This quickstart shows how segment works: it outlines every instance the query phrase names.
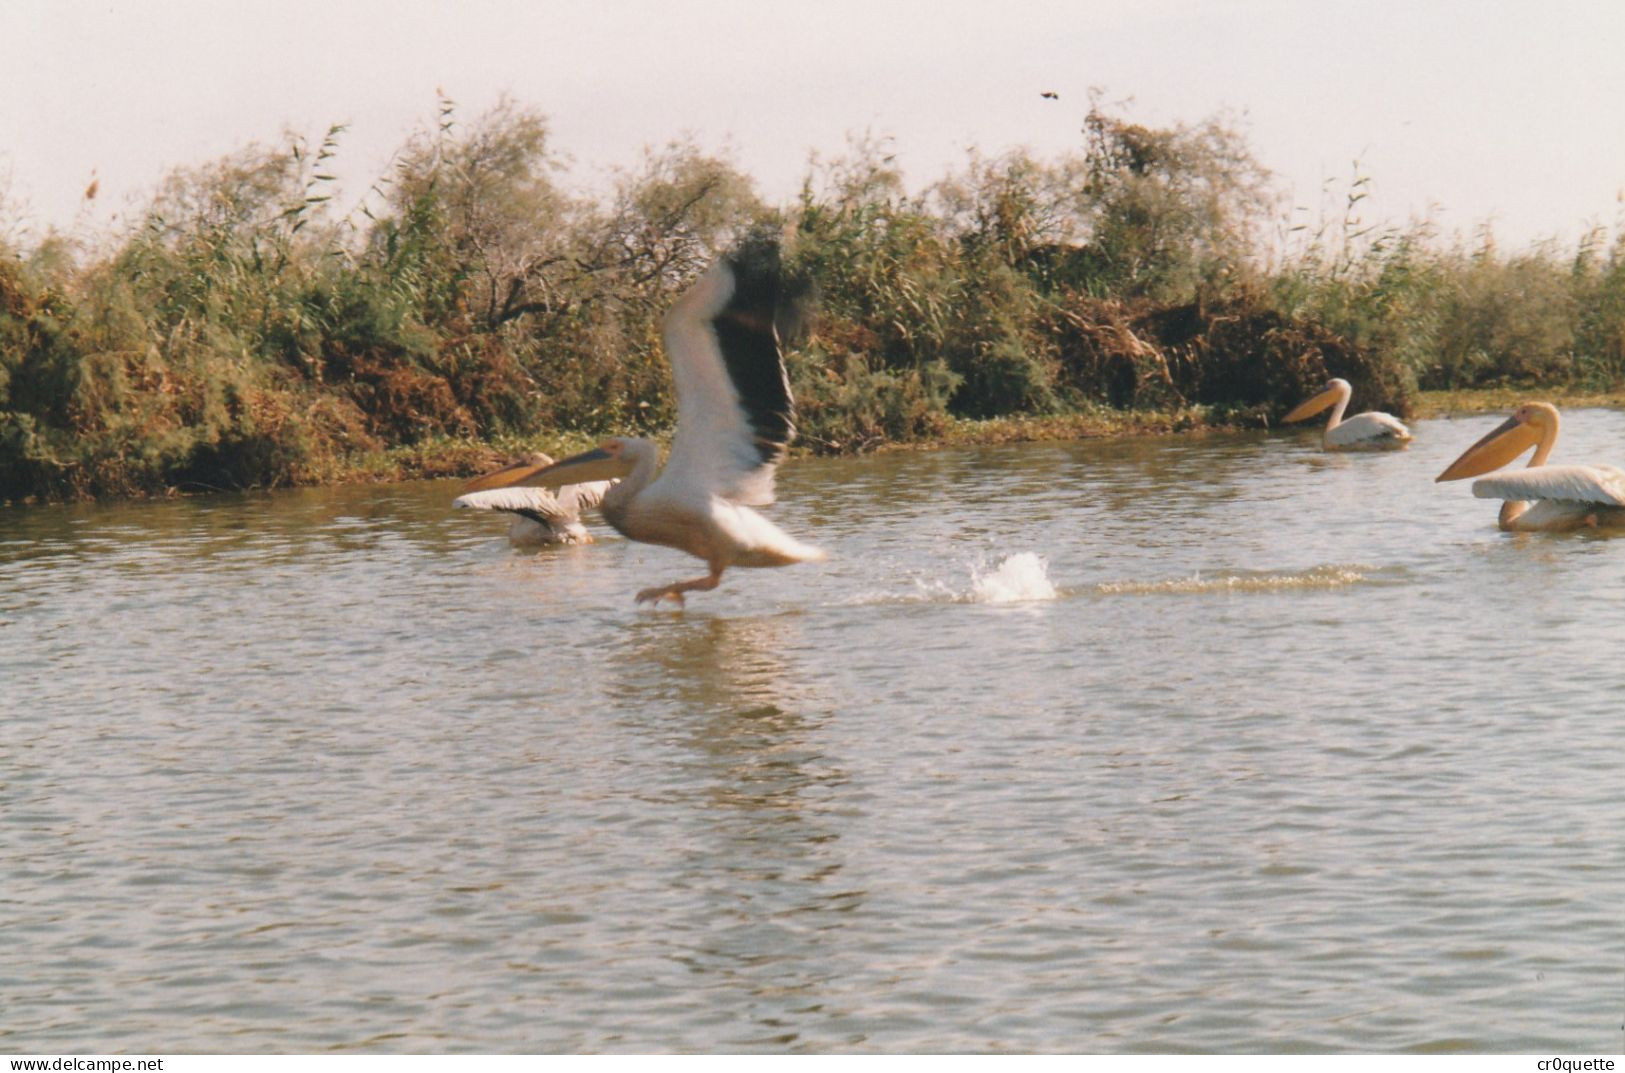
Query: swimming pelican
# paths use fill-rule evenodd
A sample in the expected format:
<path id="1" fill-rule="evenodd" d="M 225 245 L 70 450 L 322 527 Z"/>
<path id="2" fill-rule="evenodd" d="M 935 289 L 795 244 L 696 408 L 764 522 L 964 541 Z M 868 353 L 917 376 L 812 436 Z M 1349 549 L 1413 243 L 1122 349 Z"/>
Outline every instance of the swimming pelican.
<path id="1" fill-rule="evenodd" d="M 1323 436 L 1323 447 L 1327 450 L 1362 450 L 1405 449 L 1413 438 L 1408 428 L 1396 418 L 1384 412 L 1366 412 L 1358 414 L 1344 421 L 1343 416 L 1352 394 L 1351 384 L 1340 378 L 1334 378 L 1318 393 L 1286 414 L 1282 422 L 1289 423 L 1304 420 L 1330 407 L 1334 407 Z"/>
<path id="2" fill-rule="evenodd" d="M 466 486 L 467 493 L 454 500 L 453 507 L 509 512 L 514 516 L 508 536 L 511 543 L 522 546 L 591 543 L 593 538 L 579 519 L 583 510 L 599 505 L 612 481 L 597 481 L 560 487 L 556 493 L 544 488 L 505 486 L 508 481 L 540 470 L 552 464 L 554 459 L 538 451 L 500 469 L 473 479 Z"/>
<path id="3" fill-rule="evenodd" d="M 675 548 L 706 561 L 707 576 L 639 591 L 638 603 L 670 599 L 681 605 L 686 592 L 715 589 L 726 567 L 773 567 L 823 559 L 826 554 L 789 536 L 752 508 L 773 502 L 775 472 L 794 433 L 793 405 L 775 323 L 782 301 L 778 245 L 757 239 L 711 267 L 674 305 L 663 321 L 663 335 L 678 397 L 678 422 L 667 465 L 657 476 L 659 449 L 649 440 L 626 437 L 609 438 L 597 448 L 506 482 L 545 487 L 622 477 L 604 496 L 600 509 L 611 526 L 630 539 Z"/>
<path id="4" fill-rule="evenodd" d="M 1533 444 L 1537 447 L 1525 469 L 1476 480 L 1471 487 L 1475 497 L 1505 500 L 1497 518 L 1501 530 L 1527 532 L 1560 532 L 1583 528 L 1625 526 L 1625 472 L 1611 466 L 1545 465 L 1558 437 L 1560 419 L 1556 407 L 1541 401 L 1521 404 L 1511 417 L 1471 446 L 1435 479 L 1439 482 L 1477 476 L 1506 465 Z"/>

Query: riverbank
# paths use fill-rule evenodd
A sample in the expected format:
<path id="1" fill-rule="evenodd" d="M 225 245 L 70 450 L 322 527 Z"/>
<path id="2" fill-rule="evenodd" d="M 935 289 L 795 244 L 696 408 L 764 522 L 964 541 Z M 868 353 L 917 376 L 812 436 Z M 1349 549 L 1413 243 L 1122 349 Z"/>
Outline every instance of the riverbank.
<path id="1" fill-rule="evenodd" d="M 1033 442 L 1171 435 L 1199 431 L 1227 431 L 1258 425 L 1211 415 L 1205 407 L 1190 407 L 1168 412 L 1100 410 L 1088 413 L 982 419 L 949 419 L 939 435 L 930 438 L 879 444 L 872 451 L 925 450 Z M 528 451 L 543 451 L 558 458 L 594 446 L 598 437 L 569 433 L 510 439 L 490 443 L 454 439 L 393 450 L 362 459 L 340 482 L 356 482 L 469 477 Z M 1610 392 L 1498 388 L 1482 390 L 1423 392 L 1416 396 L 1413 418 L 1421 419 L 1508 411 L 1530 399 L 1544 399 L 1568 410 L 1598 407 L 1625 409 L 1625 390 Z M 792 450 L 804 456 L 816 453 L 803 446 Z"/>
<path id="2" fill-rule="evenodd" d="M 1414 417 L 1430 418 L 1498 411 L 1509 411 L 1526 401 L 1549 401 L 1563 409 L 1606 408 L 1625 408 L 1625 389 L 1602 392 L 1581 389 L 1511 388 L 1502 387 L 1468 390 L 1444 391 L 1425 391 L 1418 394 L 1414 403 Z"/>
<path id="3" fill-rule="evenodd" d="M 1084 413 L 980 419 L 948 418 L 936 436 L 879 444 L 862 453 L 997 445 L 1032 442 L 1153 436 L 1259 427 L 1256 421 L 1234 420 L 1203 407 L 1188 407 L 1166 412 L 1099 409 Z M 466 478 L 493 468 L 524 453 L 542 451 L 558 458 L 593 447 L 603 437 L 581 432 L 557 432 L 527 437 L 502 437 L 487 441 L 459 438 L 438 439 L 361 455 L 302 484 L 311 485 L 386 483 L 414 480 Z M 1415 397 L 1413 417 L 1419 419 L 1509 411 L 1521 402 L 1538 397 L 1568 410 L 1598 407 L 1625 409 L 1625 390 L 1601 392 L 1572 389 L 1497 388 L 1477 390 L 1422 392 Z M 167 488 L 163 494 L 170 496 L 209 493 L 228 490 L 194 484 Z M 800 444 L 792 452 L 804 456 L 820 453 Z"/>

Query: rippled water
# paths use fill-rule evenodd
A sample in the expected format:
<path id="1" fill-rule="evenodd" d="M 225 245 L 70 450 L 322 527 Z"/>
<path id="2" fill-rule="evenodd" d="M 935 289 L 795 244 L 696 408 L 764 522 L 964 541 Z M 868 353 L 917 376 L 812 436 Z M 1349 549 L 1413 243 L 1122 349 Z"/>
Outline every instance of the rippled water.
<path id="1" fill-rule="evenodd" d="M 1625 1000 L 1624 539 L 1498 534 L 1493 504 L 1431 478 L 1500 417 L 1423 422 L 1405 455 L 1324 456 L 1313 434 L 1204 436 L 795 461 L 781 475 L 778 521 L 833 553 L 829 563 L 733 574 L 682 613 L 635 608 L 635 590 L 702 572 L 676 553 L 618 541 L 525 554 L 507 548 L 502 521 L 449 510 L 450 482 L 0 513 L 0 1049 L 15 1051 L 1087 1050 L 1609 1051 L 1621 1046 Z M 1570 413 L 1557 461 L 1622 461 L 1625 413 Z"/>

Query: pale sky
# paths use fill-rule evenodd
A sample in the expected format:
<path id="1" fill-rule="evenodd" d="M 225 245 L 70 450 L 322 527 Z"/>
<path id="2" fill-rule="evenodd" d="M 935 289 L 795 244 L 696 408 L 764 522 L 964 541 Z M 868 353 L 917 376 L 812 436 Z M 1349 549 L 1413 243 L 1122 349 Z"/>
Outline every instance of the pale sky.
<path id="1" fill-rule="evenodd" d="M 774 203 L 792 200 L 813 152 L 832 157 L 863 131 L 890 140 L 911 187 L 923 187 L 962 165 L 971 146 L 991 155 L 1022 146 L 1044 157 L 1079 147 L 1090 87 L 1130 104 L 1127 118 L 1153 126 L 1194 123 L 1223 110 L 1236 116 L 1255 154 L 1295 202 L 1319 208 L 1326 179 L 1345 189 L 1357 161 L 1376 184 L 1367 219 L 1399 222 L 1431 212 L 1447 234 L 1489 221 L 1506 248 L 1551 236 L 1571 243 L 1588 224 L 1617 225 L 1625 181 L 1625 3 L 1614 0 L 1131 0 L 1042 3 L 1035 0 L 801 0 L 664 0 L 152 0 L 0 0 L 0 200 L 27 212 L 32 226 L 100 226 L 141 206 L 167 171 L 219 157 L 250 142 L 277 143 L 286 127 L 318 139 L 331 122 L 349 123 L 337 167 L 351 201 L 362 194 L 413 130 L 432 122 L 440 87 L 470 120 L 506 94 L 549 115 L 555 145 L 574 161 L 569 180 L 582 190 L 605 184 L 614 167 L 636 168 L 644 148 L 690 134 L 702 148 L 728 154 Z M 87 206 L 80 195 L 95 174 L 101 195 Z"/>

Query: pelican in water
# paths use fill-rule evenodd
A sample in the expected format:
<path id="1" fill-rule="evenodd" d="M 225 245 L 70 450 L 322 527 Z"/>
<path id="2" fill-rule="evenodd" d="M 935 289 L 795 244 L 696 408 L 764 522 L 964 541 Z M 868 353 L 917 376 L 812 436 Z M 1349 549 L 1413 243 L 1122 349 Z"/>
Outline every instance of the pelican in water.
<path id="1" fill-rule="evenodd" d="M 599 509 L 611 526 L 629 539 L 674 548 L 704 560 L 709 570 L 703 577 L 641 590 L 635 598 L 640 603 L 670 599 L 681 606 L 686 592 L 715 589 L 727 567 L 775 567 L 825 559 L 825 552 L 792 538 L 752 508 L 773 503 L 775 472 L 794 434 L 793 405 L 775 323 L 782 304 L 778 245 L 756 239 L 711 267 L 673 306 L 663 321 L 663 336 L 677 392 L 678 421 L 666 467 L 659 471 L 659 447 L 645 438 L 608 438 L 597 448 L 541 468 L 519 467 L 503 483 L 549 488 L 620 478 L 604 495 Z"/>
<path id="2" fill-rule="evenodd" d="M 1518 407 L 1510 418 L 1471 446 L 1435 479 L 1440 482 L 1479 476 L 1506 465 L 1531 446 L 1537 447 L 1525 469 L 1478 479 L 1471 485 L 1475 497 L 1504 500 L 1498 518 L 1499 529 L 1520 532 L 1561 532 L 1584 528 L 1625 526 L 1625 472 L 1611 466 L 1545 465 L 1558 437 L 1560 420 L 1557 408 L 1546 402 L 1529 402 Z"/>
<path id="3" fill-rule="evenodd" d="M 491 473 L 475 478 L 466 485 L 465 494 L 454 500 L 453 507 L 507 512 L 514 515 L 507 538 L 516 546 L 592 543 L 593 538 L 580 520 L 583 511 L 599 505 L 612 481 L 597 481 L 563 486 L 555 492 L 544 488 L 504 486 L 515 472 L 531 473 L 551 465 L 554 459 L 538 451 Z"/>
<path id="4" fill-rule="evenodd" d="M 1407 426 L 1390 414 L 1374 411 L 1357 414 L 1345 421 L 1343 417 L 1352 395 L 1351 384 L 1340 378 L 1334 378 L 1317 394 L 1299 405 L 1285 415 L 1283 423 L 1305 420 L 1332 406 L 1332 412 L 1323 435 L 1324 450 L 1366 450 L 1405 449 L 1413 438 Z"/>

